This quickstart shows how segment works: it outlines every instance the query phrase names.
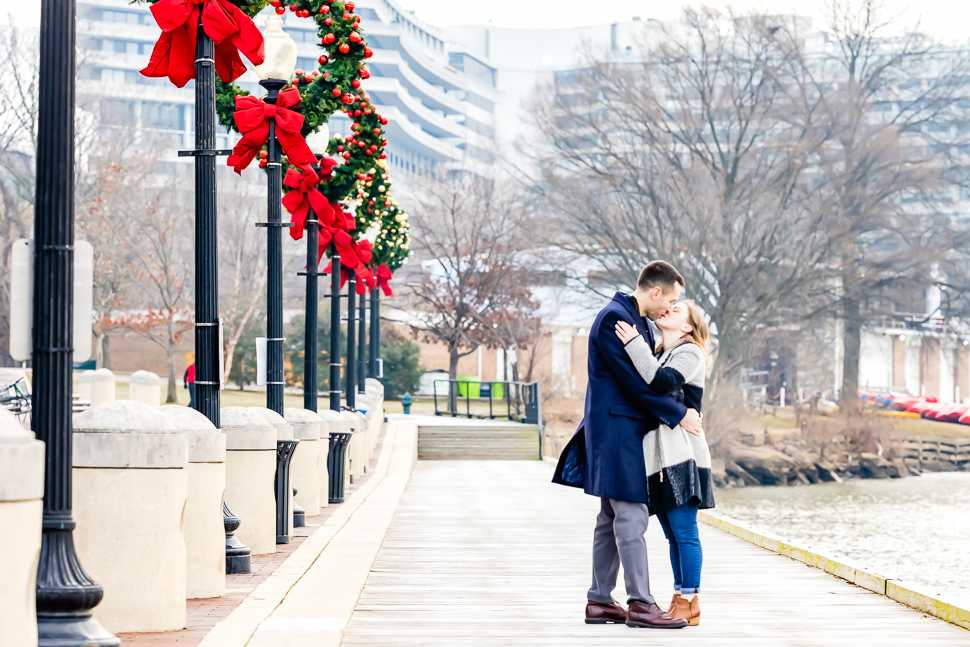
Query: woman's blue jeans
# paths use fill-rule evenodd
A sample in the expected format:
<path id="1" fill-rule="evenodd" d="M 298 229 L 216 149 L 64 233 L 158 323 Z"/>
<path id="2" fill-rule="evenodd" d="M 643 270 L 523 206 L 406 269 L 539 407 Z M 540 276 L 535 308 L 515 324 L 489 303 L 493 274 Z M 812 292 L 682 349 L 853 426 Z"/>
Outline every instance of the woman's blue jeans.
<path id="1" fill-rule="evenodd" d="M 657 517 L 669 542 L 669 552 L 675 582 L 673 587 L 682 594 L 694 594 L 699 592 L 702 561 L 702 553 L 697 524 L 698 504 L 686 504 L 668 511 L 657 513 Z"/>

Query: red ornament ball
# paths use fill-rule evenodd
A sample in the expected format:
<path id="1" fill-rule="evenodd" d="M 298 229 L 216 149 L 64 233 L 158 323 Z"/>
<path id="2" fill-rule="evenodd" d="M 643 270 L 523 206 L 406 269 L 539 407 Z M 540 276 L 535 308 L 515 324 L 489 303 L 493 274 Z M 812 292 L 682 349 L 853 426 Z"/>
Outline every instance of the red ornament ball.
<path id="1" fill-rule="evenodd" d="M 352 29 L 355 30 L 359 29 L 359 22 L 355 21 L 351 26 Z M 355 16 L 355 19 L 358 20 L 360 19 Z"/>
<path id="2" fill-rule="evenodd" d="M 348 11 L 354 11 L 355 7 L 355 5 L 353 1 L 345 3 L 345 6 Z"/>
<path id="3" fill-rule="evenodd" d="M 305 72 L 304 70 L 300 68 L 296 68 L 294 72 L 295 76 L 302 76 L 306 73 Z"/>
<path id="4" fill-rule="evenodd" d="M 354 43 L 358 43 L 362 40 L 361 39 L 360 35 L 356 32 L 352 32 L 349 36 L 349 40 Z"/>
<path id="5" fill-rule="evenodd" d="M 337 151 L 340 152 L 344 150 L 344 146 L 342 145 L 338 145 L 337 147 Z"/>
<path id="6" fill-rule="evenodd" d="M 354 111 L 354 116 L 360 116 L 361 114 L 361 110 L 358 109 Z"/>
<path id="7" fill-rule="evenodd" d="M 298 7 L 295 5 L 289 5 L 289 7 L 290 11 L 295 13 L 297 11 Z"/>
<path id="8" fill-rule="evenodd" d="M 324 36 L 326 44 L 330 44 L 334 42 L 336 38 L 334 34 L 333 33 L 329 33 Z"/>
<path id="9" fill-rule="evenodd" d="M 365 150 L 366 155 L 371 156 L 373 155 L 373 151 L 369 149 L 366 152 Z"/>
<path id="10" fill-rule="evenodd" d="M 343 158 L 349 160 L 351 157 L 351 155 L 349 151 L 344 153 L 343 154 Z"/>
<path id="11" fill-rule="evenodd" d="M 318 63 L 322 65 L 323 65 L 329 62 L 329 59 L 327 55 L 322 55 L 318 57 Z"/>
<path id="12" fill-rule="evenodd" d="M 267 160 L 261 160 L 259 163 L 259 168 L 265 168 L 267 165 Z"/>
<path id="13" fill-rule="evenodd" d="M 259 157 L 263 159 L 267 158 L 268 156 L 268 152 L 265 150 L 261 150 L 259 154 Z"/>
<path id="14" fill-rule="evenodd" d="M 374 205 L 374 200 L 370 200 L 367 204 L 371 206 Z"/>
<path id="15" fill-rule="evenodd" d="M 365 47 L 364 52 L 365 58 L 369 58 L 373 56 L 373 50 L 367 47 Z"/>
<path id="16" fill-rule="evenodd" d="M 375 135 L 379 135 L 380 133 L 380 128 L 376 127 L 372 130 Z"/>
<path id="17" fill-rule="evenodd" d="M 358 147 L 361 148 L 365 147 L 366 145 L 366 143 L 361 141 L 362 142 L 358 142 Z"/>
<path id="18" fill-rule="evenodd" d="M 270 0 L 270 4 L 275 8 L 281 6 L 282 3 L 281 0 Z"/>
<path id="19" fill-rule="evenodd" d="M 326 5 L 322 5 L 319 11 L 320 14 L 328 14 L 330 11 L 330 7 Z"/>
<path id="20" fill-rule="evenodd" d="M 341 43 L 338 48 L 341 53 L 345 54 L 349 53 L 350 49 L 350 45 L 347 43 Z"/>
<path id="21" fill-rule="evenodd" d="M 352 15 L 348 12 L 345 11 L 341 16 L 343 20 L 350 20 L 352 17 Z"/>
<path id="22" fill-rule="evenodd" d="M 391 206 L 391 202 L 388 200 L 387 199 L 384 203 L 384 204 L 386 207 L 390 207 Z"/>
<path id="23" fill-rule="evenodd" d="M 383 151 L 380 155 L 380 159 L 386 159 L 386 153 L 383 153 Z"/>
<path id="24" fill-rule="evenodd" d="M 332 24 L 332 18 L 328 17 L 326 19 L 325 17 L 324 24 L 327 26 L 331 26 Z"/>
<path id="25" fill-rule="evenodd" d="M 278 15 L 283 15 L 286 11 L 285 7 L 279 6 L 275 8 L 275 10 Z"/>
<path id="26" fill-rule="evenodd" d="M 388 124 L 388 120 L 386 118 L 382 117 L 380 117 L 380 121 L 382 125 L 386 125 Z"/>
<path id="27" fill-rule="evenodd" d="M 341 96 L 342 92 L 342 91 L 339 87 L 335 87 L 332 91 L 333 96 L 337 97 Z"/>
<path id="28" fill-rule="evenodd" d="M 359 88 L 360 86 L 361 85 L 359 80 L 358 79 L 354 79 L 351 83 L 354 88 Z"/>

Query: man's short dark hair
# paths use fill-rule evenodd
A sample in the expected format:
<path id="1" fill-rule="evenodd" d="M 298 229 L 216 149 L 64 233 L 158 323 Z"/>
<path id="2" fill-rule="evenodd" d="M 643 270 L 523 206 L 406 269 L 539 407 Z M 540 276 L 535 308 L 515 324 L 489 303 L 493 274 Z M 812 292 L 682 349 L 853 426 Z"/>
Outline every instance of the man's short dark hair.
<path id="1" fill-rule="evenodd" d="M 650 290 L 656 287 L 660 287 L 664 293 L 668 291 L 676 284 L 684 286 L 685 282 L 682 276 L 672 265 L 665 261 L 654 261 L 647 264 L 641 271 L 638 278 L 637 285 L 638 289 L 645 290 Z"/>

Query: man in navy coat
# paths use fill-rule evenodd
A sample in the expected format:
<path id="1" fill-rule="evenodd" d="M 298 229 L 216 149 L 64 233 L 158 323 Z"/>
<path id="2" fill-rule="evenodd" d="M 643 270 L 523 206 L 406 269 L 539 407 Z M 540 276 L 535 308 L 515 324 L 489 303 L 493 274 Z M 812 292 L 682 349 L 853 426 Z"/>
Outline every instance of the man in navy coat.
<path id="1" fill-rule="evenodd" d="M 684 280 L 678 271 L 665 261 L 654 261 L 644 267 L 639 276 L 636 289 L 632 295 L 618 292 L 596 318 L 590 332 L 588 359 L 588 383 L 583 423 L 562 453 L 553 482 L 583 488 L 586 493 L 601 498 L 601 508 L 594 533 L 593 560 L 593 583 L 588 593 L 586 620 L 588 624 L 623 623 L 634 627 L 675 628 L 686 626 L 687 621 L 670 616 L 659 608 L 650 594 L 645 535 L 649 518 L 647 503 L 647 480 L 642 445 L 644 434 L 664 424 L 672 428 L 679 424 L 687 431 L 700 432 L 701 420 L 697 411 L 687 409 L 671 397 L 656 395 L 639 374 L 615 332 L 617 321 L 622 320 L 636 327 L 651 346 L 655 345 L 653 331 L 644 318 L 654 320 L 666 313 L 679 297 Z M 611 598 L 621 562 L 624 569 L 629 611 L 625 610 Z"/>

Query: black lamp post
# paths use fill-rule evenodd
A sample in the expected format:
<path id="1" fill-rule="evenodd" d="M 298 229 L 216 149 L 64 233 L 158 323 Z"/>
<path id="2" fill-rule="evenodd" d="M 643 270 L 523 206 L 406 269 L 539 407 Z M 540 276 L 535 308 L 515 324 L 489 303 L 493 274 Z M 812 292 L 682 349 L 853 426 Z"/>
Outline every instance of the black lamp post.
<path id="1" fill-rule="evenodd" d="M 307 254 L 306 279 L 304 366 L 304 409 L 316 412 L 318 407 L 317 398 L 318 387 L 317 380 L 318 330 L 318 255 L 319 223 L 311 206 L 306 223 Z"/>
<path id="2" fill-rule="evenodd" d="M 267 408 L 283 416 L 283 398 L 284 376 L 283 358 L 282 265 L 282 229 L 293 224 L 282 222 L 282 184 L 281 149 L 275 134 L 275 119 L 269 121 L 267 169 L 267 222 L 257 224 L 267 228 Z M 278 79 L 263 79 L 259 84 L 269 91 L 264 101 L 269 104 L 275 104 L 280 90 L 286 85 L 286 81 Z"/>
<path id="3" fill-rule="evenodd" d="M 121 645 L 119 639 L 106 631 L 90 614 L 103 598 L 103 589 L 85 573 L 77 557 L 73 541 L 72 492 L 72 417 L 74 197 L 75 0 L 43 0 L 41 9 L 39 85 L 34 239 L 35 243 L 32 358 L 32 430 L 47 445 L 41 545 L 36 586 L 36 606 L 40 646 L 87 645 L 105 647 Z"/>
<path id="4" fill-rule="evenodd" d="M 358 382 L 358 393 L 362 394 L 366 393 L 366 385 L 367 341 L 366 328 L 367 300 L 365 295 L 360 295 L 359 304 L 359 339 L 358 362 L 357 378 Z"/>
<path id="5" fill-rule="evenodd" d="M 195 157 L 195 277 L 196 311 L 195 335 L 196 387 L 195 407 L 219 429 L 220 423 L 221 346 L 219 338 L 218 295 L 217 185 L 216 172 L 216 155 L 227 151 L 215 151 L 216 135 L 214 45 L 212 39 L 204 33 L 200 19 L 196 48 L 195 115 L 195 150 L 183 152 Z"/>
<path id="6" fill-rule="evenodd" d="M 334 411 L 341 411 L 341 380 L 340 376 L 341 364 L 340 330 L 341 326 L 340 306 L 341 292 L 340 284 L 341 268 L 340 256 L 335 244 L 331 242 L 330 248 L 331 258 L 331 287 L 330 294 L 331 304 L 330 351 L 330 409 Z"/>
<path id="7" fill-rule="evenodd" d="M 347 356 L 346 373 L 347 377 L 346 402 L 347 407 L 352 410 L 356 410 L 356 371 L 357 367 L 356 358 L 356 330 L 355 326 L 356 304 L 356 279 L 352 273 L 348 281 L 347 331 Z"/>
<path id="8" fill-rule="evenodd" d="M 368 377 L 375 378 L 379 377 L 378 369 L 379 347 L 380 340 L 379 333 L 379 307 L 380 289 L 376 287 L 370 292 L 370 343 L 368 365 Z"/>

